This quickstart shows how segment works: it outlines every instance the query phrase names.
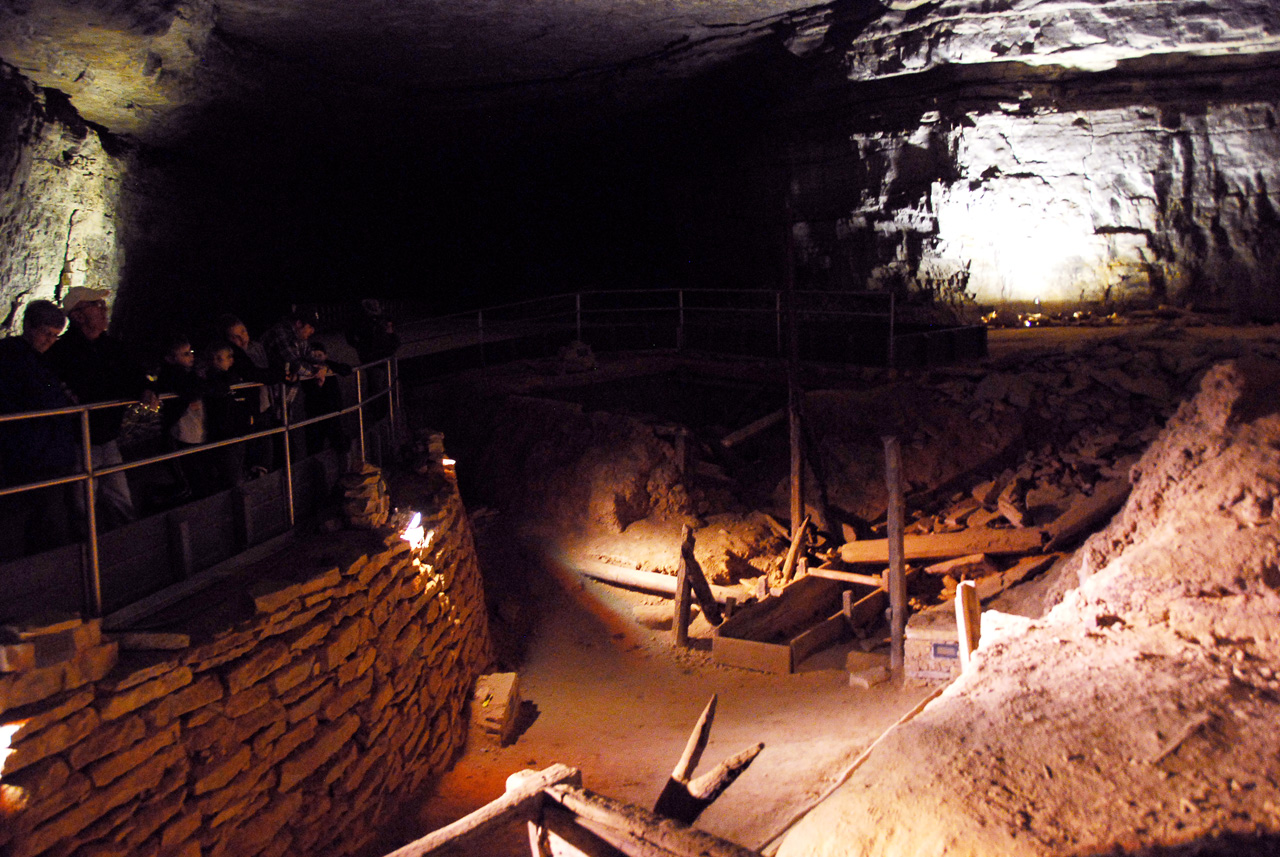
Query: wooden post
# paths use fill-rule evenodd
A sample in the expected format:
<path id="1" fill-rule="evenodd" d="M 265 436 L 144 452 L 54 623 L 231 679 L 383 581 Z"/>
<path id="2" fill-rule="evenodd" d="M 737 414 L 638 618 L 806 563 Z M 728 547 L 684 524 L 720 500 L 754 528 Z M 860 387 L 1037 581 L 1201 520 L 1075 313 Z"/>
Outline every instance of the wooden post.
<path id="1" fill-rule="evenodd" d="M 787 354 L 788 408 L 790 452 L 791 501 L 790 508 L 791 539 L 794 545 L 802 529 L 801 521 L 805 508 L 803 490 L 804 465 L 802 429 L 800 417 L 799 354 L 797 324 L 791 203 L 789 193 L 784 201 L 786 262 L 784 267 L 788 348 Z"/>
<path id="2" fill-rule="evenodd" d="M 981 613 L 975 581 L 960 581 L 956 591 L 955 604 L 959 642 L 959 655 L 962 669 L 967 669 L 973 653 L 979 645 L 980 637 L 980 619 Z"/>
<path id="3" fill-rule="evenodd" d="M 904 531 L 904 500 L 901 476 L 901 449 L 899 439 L 895 436 L 887 436 L 883 439 L 886 459 L 886 481 L 888 492 L 888 506 L 887 515 L 889 551 L 888 590 L 890 606 L 890 620 L 891 640 L 890 665 L 893 670 L 903 668 L 907 603 L 903 547 Z"/>
<path id="4" fill-rule="evenodd" d="M 678 566 L 676 588 L 675 592 L 673 625 L 675 634 L 674 642 L 677 647 L 688 647 L 688 631 L 691 615 L 691 585 L 688 566 L 682 557 Z"/>

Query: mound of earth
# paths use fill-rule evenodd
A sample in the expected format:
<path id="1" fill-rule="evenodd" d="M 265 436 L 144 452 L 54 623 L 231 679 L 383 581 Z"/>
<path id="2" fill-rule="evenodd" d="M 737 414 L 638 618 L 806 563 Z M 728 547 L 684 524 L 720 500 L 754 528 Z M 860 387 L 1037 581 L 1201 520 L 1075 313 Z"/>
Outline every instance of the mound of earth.
<path id="1" fill-rule="evenodd" d="M 983 640 L 969 669 L 912 719 L 887 733 L 837 791 L 799 823 L 781 843 L 778 855 L 1043 855 L 1121 853 L 1274 853 L 1280 846 L 1280 735 L 1274 727 L 1280 708 L 1280 502 L 1280 364 L 1239 359 L 1207 371 L 1195 396 L 1181 406 L 1132 471 L 1133 489 L 1123 510 L 1106 529 L 1092 536 L 1065 566 L 1081 583 L 1042 618 L 1032 619 L 989 611 L 983 616 Z"/>

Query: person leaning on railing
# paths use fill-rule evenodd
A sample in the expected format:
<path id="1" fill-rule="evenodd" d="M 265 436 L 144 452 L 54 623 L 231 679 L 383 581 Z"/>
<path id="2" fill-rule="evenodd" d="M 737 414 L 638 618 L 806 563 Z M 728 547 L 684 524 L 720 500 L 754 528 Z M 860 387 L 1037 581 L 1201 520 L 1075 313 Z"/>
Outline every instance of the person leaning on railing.
<path id="1" fill-rule="evenodd" d="M 62 307 L 70 322 L 68 329 L 48 350 L 48 358 L 55 371 L 81 404 L 119 400 L 140 400 L 149 408 L 158 408 L 159 401 L 147 378 L 145 367 L 128 346 L 108 333 L 107 290 L 73 286 L 63 299 Z M 122 464 L 118 442 L 124 413 L 124 407 L 93 409 L 89 418 L 91 460 L 95 469 Z M 103 524 L 108 528 L 121 525 L 138 518 L 125 472 L 120 471 L 95 480 L 96 494 L 102 502 Z M 83 492 L 74 492 L 78 503 L 83 504 Z"/>
<path id="2" fill-rule="evenodd" d="M 29 302 L 23 316 L 23 334 L 0 340 L 0 414 L 63 409 L 75 403 L 44 357 L 66 325 L 66 315 L 48 299 Z M 5 487 L 29 484 L 68 475 L 77 469 L 79 458 L 78 427 L 75 415 L 67 415 L 0 422 L 0 469 Z M 71 541 L 69 491 L 79 489 L 75 484 L 61 484 L 0 497 L 0 559 L 10 559 L 58 547 Z"/>

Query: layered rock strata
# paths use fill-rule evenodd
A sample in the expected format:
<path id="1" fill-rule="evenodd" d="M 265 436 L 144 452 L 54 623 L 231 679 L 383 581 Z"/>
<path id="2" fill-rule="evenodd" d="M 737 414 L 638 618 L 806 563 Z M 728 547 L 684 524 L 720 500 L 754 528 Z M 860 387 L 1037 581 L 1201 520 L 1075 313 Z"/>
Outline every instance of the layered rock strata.
<path id="1" fill-rule="evenodd" d="M 0 67 L 0 333 L 18 333 L 22 310 L 31 299 L 59 299 L 72 285 L 116 290 L 124 257 L 119 245 L 117 218 L 126 159 L 108 151 L 99 132 L 82 121 L 59 93 L 36 88 Z"/>
<path id="2" fill-rule="evenodd" d="M 1193 303 L 1255 316 L 1280 315 L 1277 272 L 1280 255 L 1280 103 L 1275 99 L 1280 15 L 1270 3 L 1123 3 L 1103 2 L 909 3 L 878 18 L 851 39 L 839 44 L 849 85 L 791 105 L 793 193 L 803 278 L 814 284 L 920 289 L 946 299 L 974 298 L 980 303 L 1072 304 L 1130 300 Z"/>
<path id="3" fill-rule="evenodd" d="M 206 594 L 210 614 L 243 602 L 249 615 L 209 633 L 122 634 L 57 663 L 0 676 L 0 730 L 10 743 L 0 758 L 0 841 L 9 857 L 62 854 L 205 855 L 357 854 L 368 847 L 401 801 L 450 764 L 467 734 L 464 708 L 474 680 L 491 659 L 483 596 L 469 525 L 452 484 L 436 490 L 434 507 L 422 509 L 427 542 L 417 549 L 393 534 L 342 534 L 346 546 L 316 545 L 301 557 L 274 558 L 245 593 Z M 315 556 L 342 557 L 322 565 Z"/>

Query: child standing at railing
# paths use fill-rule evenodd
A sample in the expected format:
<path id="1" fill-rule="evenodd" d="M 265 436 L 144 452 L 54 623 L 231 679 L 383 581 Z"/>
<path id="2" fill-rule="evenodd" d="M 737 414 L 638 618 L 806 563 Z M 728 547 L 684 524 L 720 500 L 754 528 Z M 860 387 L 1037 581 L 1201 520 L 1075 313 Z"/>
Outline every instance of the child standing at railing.
<path id="1" fill-rule="evenodd" d="M 161 411 L 161 422 L 173 449 L 186 449 L 206 443 L 208 438 L 204 405 L 205 383 L 195 371 L 195 354 L 188 337 L 177 333 L 166 342 L 157 381 L 161 394 L 176 394 L 175 398 L 165 398 Z M 172 501 L 182 502 L 194 496 L 205 496 L 213 487 L 214 480 L 210 460 L 206 454 L 197 453 L 174 460 L 174 474 L 179 484 Z"/>

